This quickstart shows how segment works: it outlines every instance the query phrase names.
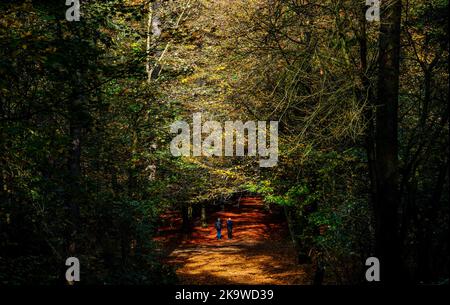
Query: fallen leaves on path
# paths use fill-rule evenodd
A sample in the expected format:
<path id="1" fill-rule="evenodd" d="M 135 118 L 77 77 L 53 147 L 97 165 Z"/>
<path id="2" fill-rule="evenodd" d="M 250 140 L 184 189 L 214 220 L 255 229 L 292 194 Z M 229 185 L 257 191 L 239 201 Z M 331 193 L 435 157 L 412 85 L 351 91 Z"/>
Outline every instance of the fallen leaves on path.
<path id="1" fill-rule="evenodd" d="M 194 227 L 190 236 L 183 239 L 168 256 L 167 262 L 176 266 L 179 279 L 182 284 L 304 284 L 309 284 L 308 272 L 301 266 L 296 263 L 296 254 L 288 235 L 285 221 L 278 211 L 269 211 L 265 209 L 263 204 L 259 198 L 245 198 L 230 210 L 217 212 L 208 216 L 208 228 L 203 228 L 199 225 Z M 214 224 L 217 218 L 221 218 L 224 225 L 222 240 L 217 240 Z M 225 222 L 230 216 L 233 221 L 233 240 L 227 240 Z"/>

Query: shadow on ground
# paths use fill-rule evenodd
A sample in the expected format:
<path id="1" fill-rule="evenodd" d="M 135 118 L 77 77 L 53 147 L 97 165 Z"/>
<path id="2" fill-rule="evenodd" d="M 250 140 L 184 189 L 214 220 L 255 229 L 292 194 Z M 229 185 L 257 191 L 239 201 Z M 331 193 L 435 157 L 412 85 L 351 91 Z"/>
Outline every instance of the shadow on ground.
<path id="1" fill-rule="evenodd" d="M 287 226 L 284 219 L 278 211 L 267 211 L 259 198 L 248 197 L 241 200 L 239 206 L 234 206 L 228 210 L 216 212 L 209 215 L 208 220 L 208 227 L 203 228 L 199 225 L 195 226 L 189 236 L 180 237 L 167 242 L 167 262 L 175 267 L 181 284 L 278 284 L 282 285 L 295 284 L 310 284 L 310 271 L 308 266 L 301 266 L 296 263 L 296 254 L 288 234 Z M 215 220 L 219 217 L 224 220 L 231 216 L 234 223 L 233 240 L 226 239 L 226 229 L 222 231 L 225 239 L 217 240 L 214 225 Z M 169 232 L 176 231 L 177 224 L 172 228 L 168 228 Z"/>

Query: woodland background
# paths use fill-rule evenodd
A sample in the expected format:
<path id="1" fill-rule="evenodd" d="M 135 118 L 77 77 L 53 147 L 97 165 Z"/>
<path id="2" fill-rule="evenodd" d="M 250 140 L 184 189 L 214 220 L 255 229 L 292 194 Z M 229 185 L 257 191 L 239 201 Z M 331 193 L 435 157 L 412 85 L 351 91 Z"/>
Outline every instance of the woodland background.
<path id="1" fill-rule="evenodd" d="M 174 271 L 162 262 L 154 236 L 160 223 L 159 215 L 168 209 L 181 210 L 185 231 L 200 208 L 224 202 L 239 192 L 257 193 L 267 203 L 284 207 L 301 261 L 319 256 L 337 283 L 359 284 L 365 271 L 364 260 L 374 255 L 380 258 L 386 283 L 449 283 L 449 209 L 448 0 L 382 0 L 381 22 L 366 22 L 364 0 L 287 0 L 81 1 L 81 22 L 65 21 L 66 1 L 1 1 L 0 10 L 0 284 L 64 283 L 65 258 L 76 254 L 83 266 L 83 284 L 149 284 L 177 282 Z M 180 119 L 190 121 L 193 111 L 216 120 L 280 120 L 280 159 L 277 167 L 262 170 L 252 158 L 177 158 L 170 156 L 170 123 Z"/>

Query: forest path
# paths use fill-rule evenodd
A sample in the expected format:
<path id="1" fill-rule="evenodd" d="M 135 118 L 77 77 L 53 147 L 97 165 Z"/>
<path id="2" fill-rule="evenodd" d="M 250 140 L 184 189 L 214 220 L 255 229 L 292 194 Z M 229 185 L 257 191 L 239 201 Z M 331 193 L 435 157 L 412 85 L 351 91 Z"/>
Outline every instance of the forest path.
<path id="1" fill-rule="evenodd" d="M 230 209 L 213 213 L 208 216 L 208 226 L 204 229 L 198 221 L 189 237 L 183 239 L 169 255 L 168 262 L 176 267 L 179 280 L 183 284 L 309 284 L 309 278 L 305 269 L 297 264 L 295 258 L 295 251 L 288 236 L 287 226 L 280 212 L 271 212 L 264 209 L 261 199 L 248 197 L 241 200 L 239 206 L 235 205 Z M 217 241 L 214 223 L 219 216 L 223 220 L 224 228 L 226 218 L 231 217 L 233 221 L 233 239 L 228 241 L 225 227 L 222 231 L 224 238 Z"/>
<path id="2" fill-rule="evenodd" d="M 203 229 L 199 220 L 194 225 L 191 235 L 182 237 L 180 232 L 181 218 L 178 212 L 169 212 L 161 217 L 165 227 L 160 227 L 159 236 L 155 239 L 164 243 L 162 256 L 167 258 L 167 263 L 176 267 L 179 280 L 184 284 L 309 284 L 306 269 L 296 263 L 296 254 L 289 236 L 286 221 L 280 210 L 267 211 L 259 198 L 248 197 L 241 200 L 239 208 L 235 206 L 229 209 L 208 214 L 207 227 Z M 173 46 L 165 59 L 168 65 L 188 67 L 193 71 L 187 75 L 176 79 L 167 92 L 167 99 L 180 101 L 184 108 L 186 117 L 190 118 L 192 113 L 201 112 L 204 118 L 222 121 L 245 118 L 246 113 L 239 104 L 239 95 L 235 90 L 240 81 L 247 78 L 248 67 L 236 66 L 233 61 L 237 55 L 233 53 L 235 36 L 232 27 L 237 16 L 242 14 L 239 8 L 245 1 L 214 0 L 195 1 L 195 13 L 192 8 L 183 23 L 184 29 L 192 38 Z M 229 189 L 236 188 L 246 181 L 244 174 L 253 177 L 252 173 L 241 173 L 237 175 L 230 169 L 230 162 L 218 158 L 211 161 L 197 160 L 199 166 L 208 170 L 210 177 L 215 177 L 204 186 L 209 192 L 207 197 L 218 198 L 224 188 Z M 234 239 L 227 240 L 226 225 L 223 231 L 224 239 L 217 241 L 214 223 L 219 216 L 225 225 L 226 218 L 231 217 L 234 223 Z M 224 171 L 228 176 L 224 179 Z"/>

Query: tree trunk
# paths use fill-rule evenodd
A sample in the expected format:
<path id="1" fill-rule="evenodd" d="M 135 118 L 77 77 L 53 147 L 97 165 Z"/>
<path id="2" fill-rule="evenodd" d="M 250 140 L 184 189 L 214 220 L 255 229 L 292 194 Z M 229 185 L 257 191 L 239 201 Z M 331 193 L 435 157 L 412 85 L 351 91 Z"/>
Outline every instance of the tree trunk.
<path id="1" fill-rule="evenodd" d="M 207 226 L 206 213 L 206 209 L 204 204 L 202 204 L 201 209 L 201 223 L 203 228 L 206 228 Z"/>
<path id="2" fill-rule="evenodd" d="M 66 185 L 65 206 L 68 211 L 69 225 L 68 231 L 66 233 L 66 246 L 67 256 L 77 256 L 76 247 L 76 237 L 80 224 L 80 202 L 82 194 L 81 187 L 81 156 L 82 134 L 85 123 L 85 117 L 84 108 L 87 102 L 85 94 L 83 92 L 83 85 L 81 81 L 82 77 L 83 77 L 81 72 L 77 72 L 78 79 L 75 98 L 69 102 L 69 130 L 70 144 L 67 162 L 68 170 L 68 175 Z"/>
<path id="3" fill-rule="evenodd" d="M 185 203 L 183 204 L 182 205 L 181 211 L 182 213 L 182 230 L 184 233 L 188 233 L 190 230 L 190 222 L 188 205 Z"/>
<path id="4" fill-rule="evenodd" d="M 146 68 L 147 76 L 147 82 L 151 84 L 151 81 L 159 76 L 159 66 L 157 63 L 153 65 L 151 63 L 151 58 L 150 54 L 151 48 L 151 42 L 152 38 L 156 40 L 161 36 L 161 27 L 160 29 L 161 21 L 158 12 L 161 4 L 157 1 L 153 2 L 149 2 L 148 6 L 147 34 L 146 32 L 147 38 L 146 50 L 147 56 Z M 159 50 L 155 56 L 160 57 L 162 52 Z"/>
<path id="5" fill-rule="evenodd" d="M 376 136 L 375 140 L 376 150 L 376 171 L 377 175 L 376 198 L 374 213 L 376 226 L 375 233 L 375 255 L 380 259 L 381 279 L 383 283 L 392 284 L 398 282 L 400 275 L 400 245 L 398 235 L 398 210 L 399 202 L 398 177 L 398 107 L 399 73 L 400 37 L 401 7 L 401 0 L 382 1 L 382 15 L 380 29 L 378 93 L 376 116 Z"/>

